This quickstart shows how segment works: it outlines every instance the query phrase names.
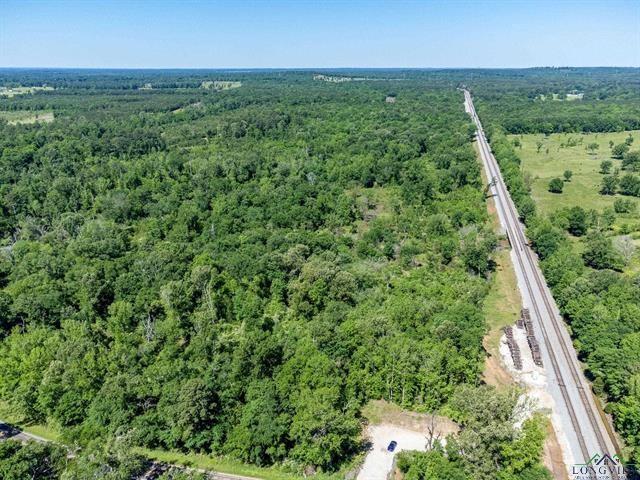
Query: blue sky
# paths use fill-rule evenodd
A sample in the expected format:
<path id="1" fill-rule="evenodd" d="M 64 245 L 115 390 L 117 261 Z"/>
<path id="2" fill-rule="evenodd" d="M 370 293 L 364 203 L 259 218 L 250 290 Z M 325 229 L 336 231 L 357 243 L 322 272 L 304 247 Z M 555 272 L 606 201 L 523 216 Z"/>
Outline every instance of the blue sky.
<path id="1" fill-rule="evenodd" d="M 640 66 L 640 0 L 572 1 L 555 0 L 445 1 L 411 0 L 379 1 L 288 1 L 102 0 L 0 0 L 0 67 L 175 67 L 179 68 L 292 67 L 517 67 L 540 66 Z"/>

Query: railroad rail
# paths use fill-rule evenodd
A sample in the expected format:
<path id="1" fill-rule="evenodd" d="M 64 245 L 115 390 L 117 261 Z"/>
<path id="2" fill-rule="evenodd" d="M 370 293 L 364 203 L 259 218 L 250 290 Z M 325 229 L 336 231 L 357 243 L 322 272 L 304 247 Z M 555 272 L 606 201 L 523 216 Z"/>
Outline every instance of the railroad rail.
<path id="1" fill-rule="evenodd" d="M 589 447 L 597 447 L 602 454 L 614 454 L 616 449 L 615 439 L 611 437 L 604 424 L 590 391 L 585 388 L 585 381 L 577 363 L 577 359 L 570 340 L 547 286 L 537 265 L 537 259 L 530 250 L 516 211 L 505 185 L 498 165 L 492 154 L 473 104 L 470 93 L 466 89 L 464 92 L 469 111 L 477 127 L 477 137 L 482 159 L 489 178 L 495 179 L 493 187 L 497 198 L 495 203 L 503 220 L 506 232 L 522 275 L 525 290 L 531 300 L 534 317 L 540 330 L 553 373 L 577 440 L 580 452 L 586 462 L 594 453 Z M 527 330 L 529 340 L 529 327 L 533 331 L 533 324 L 530 315 L 523 316 L 522 324 Z M 592 432 L 597 444 L 592 443 L 588 446 L 583 430 Z M 587 419 L 586 425 L 579 420 L 576 409 L 585 412 Z M 572 398 L 568 387 L 578 392 L 578 399 Z M 614 480 L 620 478 L 614 470 L 607 476 Z M 550 335 L 555 335 L 559 352 L 554 346 Z M 560 365 L 562 361 L 567 367 L 568 372 L 564 372 Z M 533 351 L 537 342 L 529 343 Z M 550 326 L 545 324 L 545 315 Z"/>

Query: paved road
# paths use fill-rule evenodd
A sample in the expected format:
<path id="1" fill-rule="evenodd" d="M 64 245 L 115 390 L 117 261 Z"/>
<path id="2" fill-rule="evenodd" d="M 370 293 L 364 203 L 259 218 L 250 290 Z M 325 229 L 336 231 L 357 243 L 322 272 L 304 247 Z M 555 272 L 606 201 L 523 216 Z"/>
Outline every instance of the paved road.
<path id="1" fill-rule="evenodd" d="M 0 420 L 0 441 L 9 439 L 18 441 L 23 442 L 31 441 L 46 442 L 47 440 L 41 437 L 22 431 L 18 428 L 12 425 L 5 423 Z"/>
<path id="2" fill-rule="evenodd" d="M 497 163 L 491 151 L 481 124 L 475 110 L 470 93 L 464 90 L 467 111 L 472 116 L 477 128 L 477 139 L 483 163 L 488 179 L 495 178 L 495 185 L 491 187 L 500 219 L 512 247 L 512 256 L 524 305 L 529 308 L 541 349 L 544 365 L 549 381 L 549 390 L 555 402 L 556 408 L 568 445 L 564 445 L 565 461 L 569 470 L 574 463 L 585 463 L 595 454 L 616 454 L 616 445 L 596 405 L 590 386 L 584 377 L 569 335 L 553 298 L 540 271 L 536 254 L 530 249 L 514 205 L 504 183 Z M 597 478 L 617 480 L 618 476 L 614 473 Z"/>

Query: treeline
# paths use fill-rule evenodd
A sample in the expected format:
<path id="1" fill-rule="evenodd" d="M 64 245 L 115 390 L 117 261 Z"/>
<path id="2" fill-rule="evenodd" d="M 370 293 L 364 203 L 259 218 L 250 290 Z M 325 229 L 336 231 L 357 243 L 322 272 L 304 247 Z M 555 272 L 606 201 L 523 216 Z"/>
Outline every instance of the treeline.
<path id="1" fill-rule="evenodd" d="M 572 132 L 612 132 L 640 129 L 640 99 L 634 99 L 632 103 L 612 101 L 588 100 L 565 101 L 561 102 L 552 100 L 546 101 L 516 98 L 505 101 L 501 99 L 493 104 L 479 102 L 479 111 L 488 117 L 497 118 L 499 122 L 508 133 L 515 134 L 542 133 L 546 134 Z M 563 103 L 560 106 L 553 103 Z"/>
<path id="2" fill-rule="evenodd" d="M 501 126 L 506 132 L 510 134 L 584 132 L 609 132 L 640 129 L 640 75 L 638 68 L 568 68 L 564 69 L 535 69 L 515 71 L 510 75 L 497 71 L 492 74 L 475 76 L 469 83 L 475 94 L 478 113 Z M 573 95 L 574 99 L 567 99 L 566 95 Z"/>
<path id="3" fill-rule="evenodd" d="M 471 128 L 457 91 L 438 87 L 396 86 L 397 103 L 385 104 L 385 82 L 336 86 L 318 82 L 304 86 L 270 80 L 254 88 L 244 87 L 182 103 L 179 111 L 159 109 L 171 104 L 170 96 L 141 94 L 149 108 L 142 114 L 126 104 L 126 97 L 57 91 L 54 97 L 61 119 L 48 124 L 0 126 L 0 239 L 0 399 L 26 421 L 46 422 L 59 428 L 66 443 L 92 449 L 110 439 L 126 437 L 131 445 L 228 455 L 257 465 L 286 464 L 295 471 L 334 471 L 362 449 L 360 407 L 369 400 L 382 398 L 421 411 L 443 409 L 461 385 L 478 385 L 483 362 L 482 338 L 486 326 L 480 309 L 486 293 L 495 239 L 488 226 L 478 166 L 471 144 Z M 40 102 L 40 94 L 11 102 Z M 86 469 L 100 466 L 89 455 Z M 93 115 L 104 104 L 105 114 Z"/>
<path id="4" fill-rule="evenodd" d="M 579 356 L 586 366 L 586 372 L 596 393 L 606 401 L 606 411 L 613 415 L 615 426 L 626 442 L 629 460 L 640 461 L 640 392 L 638 381 L 640 358 L 640 279 L 637 273 L 621 273 L 626 260 L 624 248 L 615 248 L 607 233 L 615 219 L 615 212 L 611 210 L 600 212 L 588 211 L 578 206 L 560 211 L 548 217 L 536 213 L 535 206 L 520 168 L 520 161 L 512 144 L 497 126 L 490 129 L 491 146 L 521 217 L 527 226 L 527 233 L 533 247 L 540 256 L 542 269 L 560 310 L 568 324 Z M 585 238 L 583 253 L 578 253 L 568 238 L 568 234 Z M 628 211 L 629 203 L 617 202 L 616 208 L 620 211 Z"/>
<path id="5" fill-rule="evenodd" d="M 198 88 L 203 81 L 213 80 L 236 80 L 247 75 L 236 72 L 212 69 L 171 69 L 159 71 L 152 69 L 51 69 L 44 70 L 13 68 L 0 69 L 0 81 L 3 86 L 13 87 L 22 86 L 41 86 L 45 85 L 55 88 L 71 89 L 79 91 L 86 90 L 135 90 L 146 87 L 166 89 L 183 88 Z"/>

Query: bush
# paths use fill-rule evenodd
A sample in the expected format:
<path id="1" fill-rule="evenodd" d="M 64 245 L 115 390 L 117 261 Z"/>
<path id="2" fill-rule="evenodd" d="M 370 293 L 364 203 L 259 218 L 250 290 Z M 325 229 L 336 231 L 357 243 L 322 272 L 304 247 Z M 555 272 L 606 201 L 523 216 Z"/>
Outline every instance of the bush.
<path id="1" fill-rule="evenodd" d="M 568 226 L 567 230 L 574 236 L 581 236 L 585 234 L 589 226 L 589 221 L 587 213 L 584 209 L 578 206 L 570 208 L 567 214 Z"/>
<path id="2" fill-rule="evenodd" d="M 625 154 L 629 151 L 629 147 L 630 146 L 625 143 L 620 143 L 622 144 L 615 145 L 612 150 L 612 156 L 615 158 L 622 159 Z"/>
<path id="3" fill-rule="evenodd" d="M 559 178 L 554 178 L 549 182 L 548 191 L 552 193 L 561 193 L 563 192 L 564 182 Z"/>
<path id="4" fill-rule="evenodd" d="M 614 202 L 614 211 L 617 213 L 634 213 L 637 207 L 636 203 L 630 199 L 616 199 Z"/>
<path id="5" fill-rule="evenodd" d="M 633 171 L 640 171 L 640 150 L 635 150 L 628 153 L 624 155 L 622 163 L 622 168 L 627 169 Z"/>
<path id="6" fill-rule="evenodd" d="M 583 258 L 586 265 L 596 269 L 610 269 L 619 270 L 623 265 L 621 257 L 613 247 L 611 239 L 598 232 L 594 232 L 587 237 L 585 250 L 583 254 Z"/>
<path id="7" fill-rule="evenodd" d="M 29 442 L 24 445 L 16 441 L 11 441 L 0 442 L 0 478 L 7 479 L 19 479 L 36 478 L 44 480 L 48 479 L 53 480 L 58 479 L 60 474 L 64 469 L 66 453 L 63 448 L 54 444 L 46 443 Z"/>
<path id="8" fill-rule="evenodd" d="M 532 245 L 542 260 L 550 256 L 566 243 L 566 235 L 559 229 L 553 226 L 549 221 L 545 219 L 538 222 L 527 231 L 531 241 Z"/>
<path id="9" fill-rule="evenodd" d="M 603 176 L 602 184 L 600 190 L 600 194 L 605 195 L 615 195 L 618 182 L 618 179 L 614 176 Z"/>
<path id="10" fill-rule="evenodd" d="M 629 174 L 622 176 L 619 183 L 620 187 L 620 193 L 624 195 L 636 196 L 640 196 L 640 177 Z"/>

